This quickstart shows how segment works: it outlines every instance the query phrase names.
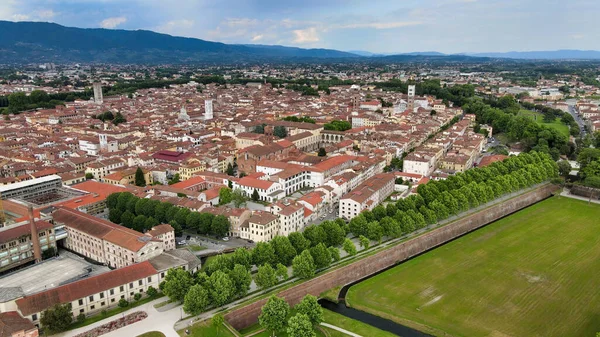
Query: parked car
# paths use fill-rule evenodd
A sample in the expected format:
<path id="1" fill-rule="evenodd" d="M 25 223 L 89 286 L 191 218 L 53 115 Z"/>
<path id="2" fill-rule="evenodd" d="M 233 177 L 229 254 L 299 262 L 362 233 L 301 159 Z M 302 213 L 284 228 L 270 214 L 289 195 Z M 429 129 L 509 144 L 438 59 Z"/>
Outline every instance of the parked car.
<path id="1" fill-rule="evenodd" d="M 229 237 L 223 237 L 222 240 L 225 241 L 229 241 Z"/>

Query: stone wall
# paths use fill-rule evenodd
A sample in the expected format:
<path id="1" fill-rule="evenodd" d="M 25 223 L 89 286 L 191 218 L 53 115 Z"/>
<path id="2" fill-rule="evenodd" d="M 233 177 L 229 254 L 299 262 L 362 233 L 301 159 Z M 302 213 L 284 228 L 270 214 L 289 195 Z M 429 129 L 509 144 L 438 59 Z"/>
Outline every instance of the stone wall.
<path id="1" fill-rule="evenodd" d="M 370 256 L 338 269 L 331 271 L 281 292 L 276 295 L 286 299 L 291 306 L 295 305 L 307 294 L 318 296 L 326 290 L 351 283 L 431 249 L 510 214 L 549 197 L 558 187 L 549 184 L 463 218 L 444 226 Z M 245 328 L 256 323 L 262 307 L 268 299 L 263 299 L 233 311 L 225 315 L 225 319 L 237 330 Z"/>

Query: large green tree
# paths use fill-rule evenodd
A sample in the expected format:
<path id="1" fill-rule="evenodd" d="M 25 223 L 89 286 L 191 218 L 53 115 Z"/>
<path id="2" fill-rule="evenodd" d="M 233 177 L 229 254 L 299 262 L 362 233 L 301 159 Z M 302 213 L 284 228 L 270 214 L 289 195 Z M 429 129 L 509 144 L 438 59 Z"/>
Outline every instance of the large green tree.
<path id="1" fill-rule="evenodd" d="M 234 297 L 240 297 L 245 296 L 249 290 L 252 279 L 250 272 L 244 265 L 236 264 L 233 269 L 229 273 L 229 277 L 233 283 L 234 287 Z"/>
<path id="2" fill-rule="evenodd" d="M 233 283 L 228 274 L 223 271 L 219 270 L 210 275 L 207 284 L 213 304 L 218 307 L 228 303 L 233 296 L 236 290 Z"/>
<path id="3" fill-rule="evenodd" d="M 306 314 L 298 313 L 290 318 L 288 322 L 288 326 L 286 331 L 289 337 L 315 337 L 316 335 L 315 331 L 314 331 L 309 318 Z"/>
<path id="4" fill-rule="evenodd" d="M 146 186 L 146 182 L 145 180 L 144 173 L 140 167 L 137 167 L 135 174 L 135 185 L 141 187 Z"/>
<path id="5" fill-rule="evenodd" d="M 281 236 L 276 236 L 270 241 L 270 245 L 273 247 L 275 255 L 276 261 L 277 262 L 287 266 L 291 265 L 293 259 L 297 254 L 296 250 L 290 242 L 289 237 Z"/>
<path id="6" fill-rule="evenodd" d="M 191 286 L 184 298 L 183 310 L 187 313 L 191 315 L 197 315 L 204 311 L 210 304 L 210 295 L 207 289 L 197 284 L 192 286 Z"/>
<path id="7" fill-rule="evenodd" d="M 162 290 L 164 294 L 168 296 L 170 300 L 179 302 L 183 301 L 185 296 L 191 287 L 194 283 L 193 279 L 189 272 L 186 271 L 181 268 L 176 268 L 168 271 L 165 277 Z"/>
<path id="8" fill-rule="evenodd" d="M 272 331 L 272 336 L 275 336 L 275 333 L 283 329 L 286 323 L 286 319 L 288 315 L 289 311 L 289 304 L 283 299 L 275 296 L 271 296 L 264 306 L 261 309 L 261 313 L 258 318 L 260 326 L 265 329 Z"/>
<path id="9" fill-rule="evenodd" d="M 320 324 L 323 320 L 323 309 L 318 302 L 318 299 L 314 296 L 307 294 L 295 307 L 296 311 L 301 314 L 306 314 L 309 318 L 312 325 L 316 325 Z"/>
<path id="10" fill-rule="evenodd" d="M 259 266 L 254 280 L 258 288 L 264 290 L 268 289 L 277 284 L 277 277 L 273 268 L 270 264 L 264 264 Z"/>
<path id="11" fill-rule="evenodd" d="M 314 260 L 309 250 L 307 249 L 293 259 L 292 266 L 294 276 L 298 277 L 302 279 L 307 279 L 312 277 L 315 275 L 316 269 Z"/>
<path id="12" fill-rule="evenodd" d="M 69 303 L 67 304 L 57 304 L 50 308 L 43 311 L 41 317 L 40 322 L 46 333 L 53 334 L 67 330 L 71 324 L 73 319 L 71 308 L 71 304 Z"/>

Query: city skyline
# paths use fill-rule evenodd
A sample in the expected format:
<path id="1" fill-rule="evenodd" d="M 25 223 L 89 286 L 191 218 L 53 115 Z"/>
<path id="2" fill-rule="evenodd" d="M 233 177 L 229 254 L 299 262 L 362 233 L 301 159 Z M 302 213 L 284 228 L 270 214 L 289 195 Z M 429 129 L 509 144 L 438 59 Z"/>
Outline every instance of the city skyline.
<path id="1" fill-rule="evenodd" d="M 293 46 L 305 48 L 327 48 L 347 51 L 362 50 L 377 53 L 395 53 L 436 51 L 446 53 L 469 53 L 569 49 L 600 50 L 600 44 L 593 38 L 600 33 L 600 28 L 589 20 L 579 20 L 581 12 L 591 16 L 600 13 L 600 5 L 592 1 L 580 0 L 563 3 L 556 1 L 545 2 L 535 1 L 456 0 L 440 1 L 380 1 L 376 3 L 337 0 L 326 2 L 310 0 L 299 3 L 282 3 L 274 1 L 237 1 L 215 2 L 187 0 L 178 2 L 176 7 L 157 1 L 139 1 L 125 2 L 113 0 L 63 0 L 49 1 L 37 0 L 25 2 L 9 0 L 0 9 L 0 20 L 17 21 L 46 21 L 74 27 L 136 30 L 141 29 L 174 35 L 235 44 L 261 44 Z"/>

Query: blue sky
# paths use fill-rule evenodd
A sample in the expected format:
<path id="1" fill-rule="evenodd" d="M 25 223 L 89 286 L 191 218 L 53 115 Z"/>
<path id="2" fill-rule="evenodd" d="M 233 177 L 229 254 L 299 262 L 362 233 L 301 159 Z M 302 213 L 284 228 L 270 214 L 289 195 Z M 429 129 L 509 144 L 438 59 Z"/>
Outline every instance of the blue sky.
<path id="1" fill-rule="evenodd" d="M 437 51 L 449 53 L 575 49 L 600 50 L 600 24 L 596 23 L 600 15 L 600 0 L 373 0 L 367 1 L 347 0 L 76 0 L 0 0 L 0 20 L 21 21 L 46 21 L 83 28 L 145 29 L 169 34 L 230 43 L 276 44 L 309 48 L 331 48 L 341 50 L 363 50 L 382 53 L 425 51 Z"/>

